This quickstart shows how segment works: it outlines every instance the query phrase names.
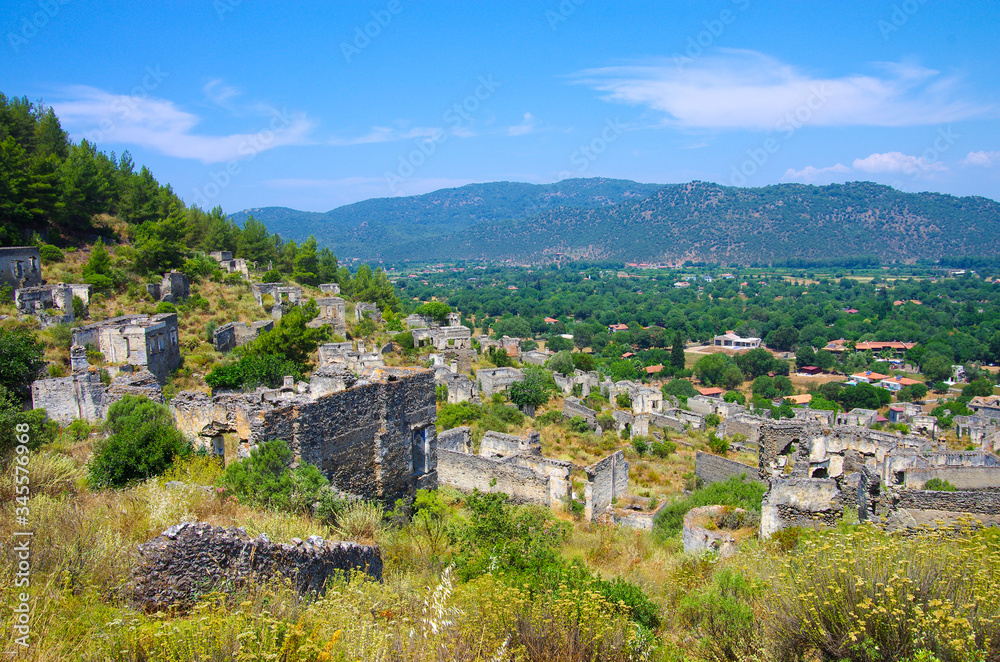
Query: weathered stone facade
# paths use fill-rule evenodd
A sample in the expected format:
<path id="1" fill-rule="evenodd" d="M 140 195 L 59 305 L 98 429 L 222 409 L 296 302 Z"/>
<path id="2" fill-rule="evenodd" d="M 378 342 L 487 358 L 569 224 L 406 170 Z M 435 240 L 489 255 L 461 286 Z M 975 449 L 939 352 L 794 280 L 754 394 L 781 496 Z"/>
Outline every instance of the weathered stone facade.
<path id="1" fill-rule="evenodd" d="M 506 391 L 509 386 L 516 382 L 522 382 L 524 379 L 524 375 L 521 369 L 506 367 L 504 368 L 483 369 L 477 371 L 476 376 L 478 381 L 483 395 L 488 398 L 494 394 Z"/>
<path id="2" fill-rule="evenodd" d="M 148 371 L 122 372 L 107 387 L 102 383 L 96 369 L 82 371 L 67 377 L 36 380 L 31 387 L 33 409 L 45 409 L 49 418 L 65 426 L 77 418 L 95 424 L 105 418 L 108 407 L 126 395 L 135 395 L 145 397 L 157 402 L 163 403 L 162 391 L 154 375 Z"/>
<path id="3" fill-rule="evenodd" d="M 199 392 L 183 391 L 170 402 L 177 426 L 200 445 L 226 457 L 227 462 L 246 456 L 257 445 L 271 439 L 284 439 L 298 458 L 317 466 L 340 491 L 391 504 L 398 498 L 412 495 L 417 488 L 434 488 L 437 484 L 436 412 L 433 375 L 431 370 L 412 368 L 375 368 L 358 377 L 336 366 L 317 369 L 308 385 L 289 385 L 283 389 L 210 396 Z"/>
<path id="4" fill-rule="evenodd" d="M 0 284 L 10 285 L 14 290 L 26 287 L 31 287 L 43 284 L 41 272 L 41 263 L 39 249 L 34 246 L 23 246 L 21 247 L 8 247 L 0 248 Z"/>
<path id="5" fill-rule="evenodd" d="M 597 420 L 597 411 L 589 408 L 582 404 L 578 398 L 567 397 L 564 401 L 563 418 L 568 420 L 576 416 L 580 416 L 590 425 L 591 429 L 597 430 L 599 427 Z"/>
<path id="6" fill-rule="evenodd" d="M 341 297 L 324 297 L 315 300 L 319 309 L 319 315 L 306 325 L 310 327 L 331 326 L 334 333 L 342 336 L 346 334 L 346 303 Z"/>
<path id="7" fill-rule="evenodd" d="M 55 324 L 68 324 L 74 322 L 76 318 L 73 302 L 74 297 L 78 297 L 84 306 L 84 314 L 86 316 L 92 290 L 92 286 L 85 284 L 61 284 L 24 287 L 16 290 L 14 298 L 15 305 L 19 313 L 37 316 L 43 328 Z"/>
<path id="8" fill-rule="evenodd" d="M 627 493 L 629 478 L 629 464 L 625 459 L 623 451 L 619 450 L 614 453 L 584 469 L 587 477 L 587 482 L 585 488 L 585 519 L 592 521 L 602 515 L 612 504 L 616 500 Z"/>
<path id="9" fill-rule="evenodd" d="M 281 318 L 284 308 L 290 306 L 299 305 L 302 300 L 302 288 L 295 286 L 287 286 L 282 283 L 252 283 L 251 290 L 258 304 L 264 307 L 273 301 L 271 312 L 272 317 L 277 320 Z M 270 301 L 266 301 L 265 297 L 269 297 Z"/>
<path id="10" fill-rule="evenodd" d="M 249 279 L 249 271 L 248 262 L 244 259 L 233 259 L 233 254 L 229 251 L 217 251 L 208 253 L 210 257 L 219 263 L 219 268 L 228 273 L 239 273 L 245 278 Z"/>
<path id="11" fill-rule="evenodd" d="M 572 463 L 545 458 L 541 455 L 540 440 L 538 432 L 530 432 L 523 438 L 490 431 L 484 435 L 478 456 L 471 453 L 471 435 L 466 427 L 440 433 L 444 441 L 438 447 L 438 479 L 440 484 L 452 486 L 465 491 L 503 492 L 509 495 L 513 501 L 520 503 L 533 503 L 553 508 L 561 507 L 569 501 Z"/>
<path id="12" fill-rule="evenodd" d="M 216 351 L 225 353 L 251 342 L 263 333 L 274 329 L 274 319 L 256 321 L 249 324 L 241 322 L 231 322 L 218 327 L 213 333 L 213 345 Z"/>
<path id="13" fill-rule="evenodd" d="M 357 322 L 363 321 L 366 317 L 371 319 L 377 323 L 382 323 L 382 317 L 378 308 L 375 304 L 363 302 L 357 302 L 355 305 L 355 317 Z"/>
<path id="14" fill-rule="evenodd" d="M 244 529 L 216 527 L 206 523 L 183 523 L 171 527 L 152 540 L 138 547 L 140 562 L 134 567 L 129 592 L 134 605 L 146 611 L 156 611 L 176 607 L 184 609 L 193 606 L 199 597 L 215 589 L 231 591 L 242 588 L 252 581 L 266 581 L 278 574 L 290 579 L 301 594 L 323 594 L 328 581 L 350 571 L 361 571 L 380 581 L 382 577 L 382 561 L 379 548 L 350 542 L 327 542 L 316 536 L 284 544 L 272 543 L 264 534 L 252 540 Z"/>
<path id="15" fill-rule="evenodd" d="M 155 315 L 135 315 L 112 318 L 76 329 L 73 333 L 73 345 L 91 345 L 103 354 L 105 361 L 111 364 L 107 370 L 113 376 L 125 365 L 143 367 L 153 373 L 161 384 L 166 383 L 170 373 L 180 366 L 180 354 L 177 317 L 173 312 Z"/>
<path id="16" fill-rule="evenodd" d="M 713 454 L 696 451 L 695 475 L 705 485 L 728 480 L 734 477 L 744 476 L 749 480 L 764 483 L 767 482 L 759 477 L 757 467 L 744 464 L 721 457 Z"/>
<path id="17" fill-rule="evenodd" d="M 361 372 L 373 368 L 385 366 L 385 362 L 381 353 L 374 348 L 370 351 L 366 351 L 365 345 L 359 341 L 357 351 L 353 347 L 352 341 L 342 343 L 328 343 L 319 347 L 319 360 L 320 366 L 340 365 L 353 372 Z"/>
<path id="18" fill-rule="evenodd" d="M 448 389 L 447 402 L 450 404 L 457 404 L 463 402 L 478 402 L 479 398 L 475 383 L 468 376 L 461 373 L 453 372 L 449 372 L 442 376 L 440 382 Z"/>

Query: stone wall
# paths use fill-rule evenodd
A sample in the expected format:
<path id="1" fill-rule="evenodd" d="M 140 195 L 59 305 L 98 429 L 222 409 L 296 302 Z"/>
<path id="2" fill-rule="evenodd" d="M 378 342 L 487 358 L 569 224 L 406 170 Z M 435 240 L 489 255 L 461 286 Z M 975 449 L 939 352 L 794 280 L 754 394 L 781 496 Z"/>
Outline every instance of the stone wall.
<path id="1" fill-rule="evenodd" d="M 534 503 L 551 507 L 551 497 L 550 476 L 536 472 L 528 466 L 520 466 L 512 461 L 513 457 L 500 460 L 491 458 L 438 448 L 438 483 L 466 491 L 477 489 L 484 492 L 500 492 L 508 494 L 513 501 L 521 503 Z"/>
<path id="2" fill-rule="evenodd" d="M 513 455 L 524 454 L 541 456 L 541 448 L 540 433 L 530 430 L 523 437 L 491 431 L 487 431 L 481 439 L 479 454 L 484 457 L 502 458 Z"/>
<path id="3" fill-rule="evenodd" d="M 522 371 L 517 368 L 503 368 L 485 369 L 477 371 L 476 377 L 480 385 L 483 395 L 490 398 L 493 394 L 505 391 L 512 383 L 524 381 L 524 376 Z"/>
<path id="4" fill-rule="evenodd" d="M 75 419 L 80 419 L 93 423 L 98 422 L 104 418 L 103 399 L 105 388 L 95 371 L 64 377 L 37 380 L 31 384 L 32 405 L 33 409 L 45 409 L 48 417 L 62 425 L 66 425 Z"/>
<path id="5" fill-rule="evenodd" d="M 994 515 L 1000 512 L 1000 491 L 957 491 L 953 492 L 916 490 L 901 490 L 895 496 L 894 505 L 899 508 L 922 510 L 943 511 L 955 513 L 972 513 Z"/>
<path id="6" fill-rule="evenodd" d="M 760 430 L 766 419 L 744 414 L 738 414 L 726 418 L 718 427 L 717 433 L 719 437 L 724 439 L 732 437 L 737 434 L 745 435 L 748 444 L 757 445 L 760 440 Z"/>
<path id="7" fill-rule="evenodd" d="M 162 385 L 166 382 L 171 372 L 180 366 L 180 355 L 177 316 L 174 312 L 154 315 L 134 315 L 113 318 L 73 330 L 72 345 L 94 345 L 102 354 L 110 365 L 109 372 L 116 375 L 120 365 L 127 365 L 144 367 L 154 374 Z"/>
<path id="8" fill-rule="evenodd" d="M 439 432 L 438 437 L 438 452 L 443 449 L 465 453 L 471 453 L 472 445 L 471 429 L 467 425 Z M 440 456 L 439 458 L 439 473 L 440 471 Z"/>
<path id="9" fill-rule="evenodd" d="M 625 459 L 623 450 L 620 450 L 584 469 L 587 476 L 587 483 L 585 487 L 585 518 L 592 521 L 606 511 L 615 499 L 627 493 L 629 464 Z"/>
<path id="10" fill-rule="evenodd" d="M 685 431 L 685 423 L 678 418 L 670 415 L 654 413 L 650 415 L 650 423 L 655 426 L 680 432 Z"/>
<path id="11" fill-rule="evenodd" d="M 953 485 L 957 490 L 967 491 L 1000 490 L 1000 470 L 995 467 L 933 467 L 931 468 L 914 468 L 905 471 L 905 485 L 908 490 L 922 490 L 927 481 L 936 478 L 947 481 Z"/>
<path id="12" fill-rule="evenodd" d="M 43 283 L 41 273 L 41 263 L 39 249 L 34 246 L 24 246 L 20 247 L 8 247 L 0 248 L 0 284 L 10 285 L 14 289 L 39 285 Z"/>
<path id="13" fill-rule="evenodd" d="M 210 397 L 202 393 L 182 392 L 170 402 L 178 428 L 204 445 L 230 435 L 239 446 L 236 455 L 246 455 L 252 447 L 271 439 L 285 439 L 297 457 L 317 466 L 338 490 L 391 504 L 419 488 L 436 486 L 436 413 L 433 371 L 414 368 L 379 368 L 366 372 L 361 381 L 332 367 L 317 370 L 304 394 L 293 388 L 247 394 L 229 394 Z"/>
<path id="14" fill-rule="evenodd" d="M 567 397 L 564 402 L 563 417 L 568 420 L 576 416 L 580 416 L 595 430 L 598 428 L 597 415 L 596 411 L 585 406 L 577 398 Z"/>
<path id="15" fill-rule="evenodd" d="M 697 451 L 696 458 L 695 475 L 706 485 L 718 482 L 724 482 L 730 478 L 744 475 L 751 481 L 766 483 L 758 477 L 757 468 L 724 458 L 713 454 Z"/>
<path id="16" fill-rule="evenodd" d="M 813 528 L 820 525 L 833 526 L 843 517 L 843 503 L 840 489 L 833 479 L 788 478 L 773 481 L 770 490 L 763 498 L 761 516 L 761 537 L 767 538 L 779 530 L 790 527 L 802 527 Z"/>
<path id="17" fill-rule="evenodd" d="M 328 581 L 352 570 L 364 572 L 381 582 L 382 562 L 379 548 L 350 542 L 332 543 L 313 535 L 305 541 L 293 539 L 290 544 L 272 543 L 264 534 L 252 540 L 243 528 L 214 527 L 206 523 L 183 523 L 171 527 L 152 540 L 138 547 L 140 562 L 134 567 L 129 591 L 134 604 L 145 611 L 158 611 L 177 605 L 183 608 L 190 607 L 202 596 L 214 589 L 230 591 L 242 588 L 252 581 L 266 581 L 279 574 L 290 579 L 300 593 L 323 594 Z"/>

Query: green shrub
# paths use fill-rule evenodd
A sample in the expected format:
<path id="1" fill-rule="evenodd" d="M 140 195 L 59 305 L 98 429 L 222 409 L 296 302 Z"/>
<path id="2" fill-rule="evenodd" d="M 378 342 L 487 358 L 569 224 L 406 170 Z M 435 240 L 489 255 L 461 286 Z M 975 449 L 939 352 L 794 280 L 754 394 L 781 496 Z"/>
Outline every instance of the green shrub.
<path id="1" fill-rule="evenodd" d="M 650 630 L 656 630 L 660 625 L 660 609 L 646 594 L 640 587 L 617 577 L 614 581 L 599 580 L 595 582 L 597 590 L 610 602 L 614 604 L 622 603 L 626 606 L 631 619 Z"/>
<path id="2" fill-rule="evenodd" d="M 725 454 L 729 448 L 729 442 L 725 439 L 720 438 L 713 433 L 709 435 L 708 444 L 711 451 L 716 454 L 721 455 Z"/>
<path id="3" fill-rule="evenodd" d="M 632 436 L 632 445 L 637 454 L 641 456 L 645 454 L 650 449 L 650 438 L 641 435 Z"/>
<path id="4" fill-rule="evenodd" d="M 48 244 L 42 244 L 39 248 L 39 254 L 43 263 L 59 262 L 64 259 L 64 254 L 62 250 L 55 246 Z"/>
<path id="5" fill-rule="evenodd" d="M 177 313 L 177 307 L 173 303 L 166 301 L 160 301 L 156 306 L 154 310 L 155 314 L 172 313 Z"/>
<path id="6" fill-rule="evenodd" d="M 669 440 L 661 441 L 654 441 L 652 445 L 652 454 L 659 458 L 666 458 L 673 454 L 677 449 L 677 444 Z"/>
<path id="7" fill-rule="evenodd" d="M 551 411 L 538 415 L 535 419 L 536 423 L 541 426 L 557 424 L 564 420 L 563 414 L 559 411 Z"/>
<path id="8" fill-rule="evenodd" d="M 581 416 L 572 416 L 568 422 L 568 426 L 571 431 L 581 434 L 591 431 L 591 425 Z"/>
<path id="9" fill-rule="evenodd" d="M 700 649 L 706 659 L 716 661 L 766 659 L 764 647 L 764 631 L 761 623 L 754 615 L 753 602 L 762 592 L 762 587 L 730 569 L 722 569 L 713 576 L 711 584 L 705 588 L 691 592 L 680 601 L 678 610 L 682 623 L 693 630 L 700 643 Z"/>
<path id="10" fill-rule="evenodd" d="M 706 415 L 704 420 L 707 427 L 717 427 L 721 423 L 721 419 L 719 415 L 715 413 L 711 413 Z"/>
<path id="11" fill-rule="evenodd" d="M 438 411 L 437 424 L 444 430 L 450 429 L 464 425 L 468 425 L 474 421 L 479 420 L 483 414 L 482 407 L 469 402 L 463 402 L 455 404 L 443 404 Z"/>
<path id="12" fill-rule="evenodd" d="M 109 407 L 104 427 L 109 436 L 97 445 L 89 465 L 89 478 L 92 485 L 98 488 L 118 488 L 162 474 L 178 458 L 186 457 L 192 453 L 192 448 L 174 424 L 173 418 L 167 407 L 143 397 L 127 395 Z"/>
<path id="13" fill-rule="evenodd" d="M 205 378 L 206 383 L 214 389 L 254 389 L 261 385 L 270 388 L 277 388 L 282 385 L 284 376 L 291 376 L 297 381 L 303 379 L 301 365 L 274 354 L 246 354 L 236 362 L 214 368 Z"/>
<path id="14" fill-rule="evenodd" d="M 949 481 L 938 478 L 930 478 L 924 485 L 924 489 L 934 491 L 956 491 L 956 487 L 949 482 Z"/>
<path id="15" fill-rule="evenodd" d="M 602 430 L 610 430 L 616 427 L 615 417 L 609 412 L 598 414 L 597 419 L 598 424 Z"/>
<path id="16" fill-rule="evenodd" d="M 448 389 L 447 385 L 443 384 L 437 384 L 435 387 L 435 398 L 436 402 L 447 402 L 448 396 Z"/>
<path id="17" fill-rule="evenodd" d="M 627 392 L 621 392 L 616 397 L 616 403 L 619 408 L 624 409 L 630 409 L 632 405 L 631 398 Z"/>
<path id="18" fill-rule="evenodd" d="M 667 505 L 658 514 L 654 523 L 654 534 L 661 539 L 675 535 L 681 531 L 683 524 L 683 517 L 692 508 L 710 505 L 726 505 L 760 513 L 763 496 L 767 488 L 764 484 L 747 479 L 745 474 L 722 482 L 717 482 L 696 490 L 687 497 Z M 747 466 L 747 473 L 754 472 L 754 468 Z"/>
<path id="19" fill-rule="evenodd" d="M 414 343 L 412 333 L 408 331 L 404 331 L 393 336 L 393 341 L 405 350 L 410 350 L 414 349 Z"/>
<path id="20" fill-rule="evenodd" d="M 219 486 L 226 488 L 228 494 L 234 495 L 240 502 L 257 507 L 286 512 L 307 512 L 316 500 L 322 488 L 328 486 L 328 481 L 314 465 L 302 462 L 294 469 L 289 468 L 295 456 L 283 440 L 271 440 L 252 449 L 248 459 L 228 465 L 218 481 Z"/>

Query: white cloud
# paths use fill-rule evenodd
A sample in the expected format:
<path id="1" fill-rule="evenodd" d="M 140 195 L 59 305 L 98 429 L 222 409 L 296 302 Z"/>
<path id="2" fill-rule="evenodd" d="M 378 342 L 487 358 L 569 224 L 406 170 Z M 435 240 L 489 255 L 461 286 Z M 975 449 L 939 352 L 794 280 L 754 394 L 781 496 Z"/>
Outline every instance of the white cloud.
<path id="1" fill-rule="evenodd" d="M 819 77 L 755 51 L 720 49 L 719 54 L 685 62 L 660 60 L 646 64 L 588 69 L 574 75 L 575 81 L 605 93 L 604 100 L 650 108 L 665 115 L 664 124 L 686 128 L 747 129 L 767 130 L 803 126 L 919 126 L 955 121 L 982 113 L 987 108 L 957 98 L 957 79 L 923 67 L 893 63 L 876 63 L 879 75 L 852 74 L 834 78 Z"/>
<path id="2" fill-rule="evenodd" d="M 833 175 L 845 174 L 851 172 L 851 169 L 838 162 L 833 166 L 818 168 L 811 166 L 807 166 L 799 171 L 789 168 L 782 177 L 780 181 L 798 181 L 806 183 L 812 183 L 821 180 L 838 179 Z"/>
<path id="3" fill-rule="evenodd" d="M 203 87 L 203 91 L 206 97 L 213 103 L 217 105 L 227 107 L 229 100 L 242 94 L 238 88 L 226 85 L 221 79 L 213 79 Z"/>
<path id="4" fill-rule="evenodd" d="M 968 153 L 962 163 L 968 166 L 974 166 L 988 168 L 1000 162 L 1000 151 L 977 151 Z"/>
<path id="5" fill-rule="evenodd" d="M 375 126 L 366 134 L 351 138 L 336 138 L 329 140 L 330 144 L 340 146 L 391 142 L 419 138 L 438 140 L 445 131 L 439 127 L 417 127 L 405 129 L 383 126 Z"/>
<path id="6" fill-rule="evenodd" d="M 855 159 L 852 165 L 857 170 L 868 173 L 877 174 L 888 173 L 912 175 L 927 175 L 937 172 L 943 172 L 949 170 L 944 164 L 937 161 L 929 162 L 922 157 L 913 156 L 894 151 L 885 153 L 875 153 L 863 159 Z"/>
<path id="7" fill-rule="evenodd" d="M 205 135 L 194 133 L 195 126 L 202 120 L 194 114 L 181 110 L 171 101 L 153 97 L 118 95 L 88 86 L 74 86 L 63 90 L 64 100 L 52 104 L 62 123 L 78 137 L 97 143 L 109 142 L 136 145 L 156 150 L 166 155 L 209 163 L 250 158 L 261 152 L 281 146 L 307 144 L 314 124 L 302 114 L 270 108 L 259 120 L 259 127 L 255 132 L 224 135 Z"/>
<path id="8" fill-rule="evenodd" d="M 522 122 L 518 125 L 511 126 L 507 128 L 507 135 L 512 136 L 519 136 L 533 133 L 537 128 L 537 119 L 530 113 L 525 112 Z"/>

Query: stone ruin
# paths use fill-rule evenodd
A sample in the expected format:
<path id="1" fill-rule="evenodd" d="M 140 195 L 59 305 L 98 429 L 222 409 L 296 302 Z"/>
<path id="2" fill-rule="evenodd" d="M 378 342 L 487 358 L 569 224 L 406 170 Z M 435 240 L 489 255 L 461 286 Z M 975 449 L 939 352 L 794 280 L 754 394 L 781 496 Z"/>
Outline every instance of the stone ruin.
<path id="1" fill-rule="evenodd" d="M 41 261 L 38 247 L 32 246 L 0 248 L 0 284 L 10 285 L 13 290 L 40 285 L 44 283 L 41 274 Z"/>
<path id="2" fill-rule="evenodd" d="M 613 504 L 621 497 L 627 494 L 629 479 L 629 464 L 625 459 L 623 450 L 619 450 L 591 465 L 584 468 L 587 478 L 585 489 L 585 519 L 592 521 L 598 518 L 610 509 Z"/>
<path id="3" fill-rule="evenodd" d="M 279 575 L 291 581 L 300 594 L 322 595 L 329 581 L 353 571 L 362 572 L 381 582 L 383 566 L 379 548 L 350 542 L 328 542 L 314 535 L 303 541 L 294 537 L 290 543 L 272 543 L 264 533 L 252 539 L 242 527 L 223 528 L 204 523 L 181 523 L 166 530 L 161 535 L 138 547 L 139 561 L 133 569 L 128 591 L 134 605 L 147 612 L 178 608 L 185 610 L 194 605 L 198 597 L 220 588 L 227 591 L 238 590 L 253 581 L 267 581 Z"/>
<path id="4" fill-rule="evenodd" d="M 468 376 L 461 373 L 448 371 L 439 381 L 436 377 L 436 383 L 444 385 L 447 389 L 447 402 L 450 404 L 457 404 L 463 402 L 468 402 L 479 403 L 480 399 L 476 388 L 476 384 Z"/>
<path id="5" fill-rule="evenodd" d="M 490 431 L 483 436 L 478 454 L 472 454 L 471 431 L 467 426 L 442 432 L 438 441 L 438 482 L 466 491 L 502 492 L 508 494 L 515 503 L 532 503 L 552 508 L 564 507 L 570 497 L 572 463 L 542 457 L 540 439 L 538 432 L 529 431 L 524 438 Z"/>
<path id="6" fill-rule="evenodd" d="M 520 369 L 508 367 L 501 368 L 483 369 L 477 371 L 476 377 L 483 395 L 488 398 L 497 393 L 505 392 L 512 383 L 524 381 L 524 374 Z"/>
<path id="7" fill-rule="evenodd" d="M 521 339 L 504 335 L 501 339 L 493 339 L 486 335 L 480 335 L 478 338 L 481 350 L 484 352 L 492 348 L 500 349 L 505 352 L 509 356 L 517 359 L 521 359 Z"/>
<path id="8" fill-rule="evenodd" d="M 417 368 L 376 368 L 357 375 L 341 367 L 329 366 L 317 369 L 308 383 L 293 384 L 290 377 L 281 389 L 260 389 L 251 393 L 225 393 L 213 395 L 185 390 L 171 400 L 170 407 L 179 429 L 200 447 L 220 456 L 228 463 L 248 456 L 252 448 L 268 440 L 279 439 L 286 441 L 297 459 L 316 465 L 339 491 L 392 505 L 398 498 L 412 496 L 418 488 L 434 489 L 438 481 L 437 466 L 436 411 L 433 372 Z"/>
<path id="9" fill-rule="evenodd" d="M 319 288 L 321 291 L 330 295 L 339 295 L 341 291 L 339 283 L 327 283 L 325 284 L 320 284 Z"/>
<path id="10" fill-rule="evenodd" d="M 112 318 L 75 329 L 72 338 L 73 345 L 85 346 L 90 345 L 103 354 L 105 361 L 109 364 L 108 371 L 112 377 L 128 366 L 147 369 L 154 374 L 160 384 L 165 384 L 171 372 L 181 365 L 177 317 L 174 312 L 154 315 L 131 315 Z"/>
<path id="11" fill-rule="evenodd" d="M 261 334 L 274 329 L 274 319 L 254 321 L 249 324 L 237 321 L 227 323 L 216 328 L 213 334 L 213 346 L 215 350 L 224 353 L 229 352 L 237 347 L 245 345 L 256 339 Z"/>
<path id="12" fill-rule="evenodd" d="M 891 530 L 931 525 L 938 521 L 952 521 L 969 514 L 988 524 L 1000 525 L 1000 459 L 990 451 L 952 452 L 927 437 L 878 431 L 858 426 L 836 425 L 828 428 L 815 421 L 782 419 L 759 424 L 757 480 L 770 484 L 762 504 L 761 533 L 764 538 L 785 527 L 833 525 L 850 512 L 857 512 L 857 520 L 874 522 Z M 751 467 L 700 452 L 696 459 L 696 474 L 708 483 L 755 470 Z M 950 481 L 958 490 L 953 492 L 921 490 L 931 477 Z"/>
<path id="13" fill-rule="evenodd" d="M 146 291 L 154 300 L 175 303 L 190 296 L 190 284 L 186 274 L 173 270 L 163 275 L 160 283 L 154 283 L 146 284 Z"/>
<path id="14" fill-rule="evenodd" d="M 145 369 L 133 372 L 122 371 L 107 387 L 102 383 L 95 367 L 76 372 L 70 376 L 37 380 L 31 384 L 32 409 L 45 409 L 48 417 L 64 426 L 77 419 L 95 423 L 104 420 L 108 408 L 126 395 L 144 396 L 156 402 L 163 403 L 162 390 L 154 375 Z"/>
<path id="15" fill-rule="evenodd" d="M 581 388 L 581 397 L 586 398 L 591 391 L 600 389 L 600 383 L 598 374 L 595 370 L 587 372 L 579 370 L 574 370 L 573 374 L 565 376 L 559 373 L 554 372 L 553 377 L 556 384 L 565 395 L 571 395 L 575 386 L 580 384 Z"/>
<path id="16" fill-rule="evenodd" d="M 234 259 L 231 251 L 215 251 L 208 253 L 210 257 L 218 262 L 219 268 L 229 274 L 238 273 L 246 279 L 250 278 L 248 263 L 245 259 L 238 258 Z"/>
<path id="17" fill-rule="evenodd" d="M 683 529 L 682 536 L 684 552 L 690 554 L 696 554 L 704 552 L 714 552 L 724 557 L 736 552 L 738 540 L 733 531 L 717 526 L 717 522 L 722 516 L 730 513 L 743 514 L 749 514 L 746 510 L 719 505 L 710 505 L 691 509 L 683 518 Z M 713 523 L 709 526 L 705 526 L 709 522 Z"/>
<path id="18" fill-rule="evenodd" d="M 331 326 L 334 333 L 342 336 L 346 335 L 346 303 L 342 298 L 336 297 L 324 297 L 315 300 L 319 309 L 319 315 L 307 324 L 310 328 L 316 328 L 322 326 Z"/>
<path id="19" fill-rule="evenodd" d="M 357 322 L 363 321 L 366 317 L 371 319 L 376 323 L 382 323 L 382 317 L 378 308 L 375 304 L 363 302 L 357 302 L 355 305 L 355 318 Z"/>
<path id="20" fill-rule="evenodd" d="M 420 347 L 429 345 L 440 351 L 449 350 L 460 350 L 469 351 L 472 347 L 471 330 L 460 323 L 460 313 L 452 312 L 447 315 L 445 325 L 431 318 L 415 314 L 408 316 L 404 322 L 410 327 L 415 347 Z"/>
<path id="21" fill-rule="evenodd" d="M 353 372 L 361 372 L 373 368 L 385 366 L 385 361 L 381 352 L 374 347 L 368 351 L 360 340 L 356 351 L 352 342 L 334 343 L 327 343 L 319 347 L 319 367 L 330 366 L 342 366 Z"/>
<path id="22" fill-rule="evenodd" d="M 265 307 L 265 296 L 270 298 L 273 302 L 270 315 L 276 320 L 280 320 L 285 307 L 299 305 L 302 300 L 302 288 L 295 286 L 287 286 L 282 283 L 251 283 L 251 290 L 257 302 L 261 307 Z"/>
<path id="23" fill-rule="evenodd" d="M 74 297 L 79 298 L 84 305 L 84 315 L 86 316 L 90 301 L 93 286 L 86 284 L 61 284 L 17 288 L 14 298 L 15 305 L 19 313 L 36 316 L 43 328 L 57 324 L 69 324 L 77 320 L 73 304 Z"/>

